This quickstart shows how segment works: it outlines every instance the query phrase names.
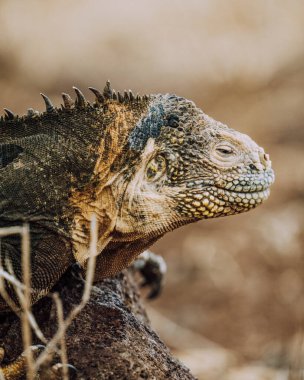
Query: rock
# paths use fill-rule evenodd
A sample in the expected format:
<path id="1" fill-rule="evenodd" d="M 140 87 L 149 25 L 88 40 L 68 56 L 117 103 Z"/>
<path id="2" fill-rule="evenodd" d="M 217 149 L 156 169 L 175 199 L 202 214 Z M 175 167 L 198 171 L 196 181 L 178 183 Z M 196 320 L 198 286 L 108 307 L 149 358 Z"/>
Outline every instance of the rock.
<path id="1" fill-rule="evenodd" d="M 144 308 L 141 302 L 137 285 L 132 270 L 123 272 L 114 278 L 104 280 L 93 286 L 90 300 L 83 310 L 72 322 L 66 333 L 66 341 L 69 363 L 75 366 L 77 370 L 77 379 L 104 380 L 129 380 L 152 379 L 191 380 L 195 379 L 187 368 L 170 354 L 170 351 L 151 328 Z M 0 324 L 0 344 L 6 348 L 6 361 L 13 359 L 23 351 L 19 318 L 11 313 L 1 317 Z M 62 279 L 54 290 L 58 292 L 63 304 L 65 317 L 71 309 L 80 302 L 83 289 L 83 280 L 70 271 Z M 33 306 L 33 312 L 44 335 L 49 339 L 54 335 L 58 327 L 57 323 L 56 308 L 51 299 L 48 296 Z M 35 344 L 41 343 L 37 338 L 33 338 Z"/>

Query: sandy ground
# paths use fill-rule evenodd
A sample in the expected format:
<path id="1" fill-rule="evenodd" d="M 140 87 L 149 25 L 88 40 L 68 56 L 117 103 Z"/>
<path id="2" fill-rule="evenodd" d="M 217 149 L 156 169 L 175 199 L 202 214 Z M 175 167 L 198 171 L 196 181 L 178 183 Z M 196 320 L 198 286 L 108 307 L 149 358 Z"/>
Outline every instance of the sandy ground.
<path id="1" fill-rule="evenodd" d="M 23 114 L 28 107 L 44 109 L 38 92 L 48 93 L 56 104 L 60 104 L 60 93 L 77 85 L 88 95 L 87 86 L 103 87 L 105 80 L 110 78 L 115 89 L 131 88 L 141 93 L 173 92 L 194 100 L 206 113 L 251 136 L 270 154 L 276 174 L 276 180 L 269 202 L 251 213 L 222 219 L 200 222 L 169 234 L 154 246 L 154 251 L 164 255 L 168 264 L 167 283 L 162 296 L 149 306 L 152 322 L 166 342 L 200 379 L 215 380 L 271 380 L 296 379 L 297 373 L 288 373 L 289 366 L 300 366 L 304 309 L 303 287 L 304 205 L 304 124 L 304 3 L 296 0 L 289 1 L 205 0 L 143 2 L 139 0 L 124 2 L 54 0 L 50 2 L 2 0 L 0 6 L 0 105 Z"/>

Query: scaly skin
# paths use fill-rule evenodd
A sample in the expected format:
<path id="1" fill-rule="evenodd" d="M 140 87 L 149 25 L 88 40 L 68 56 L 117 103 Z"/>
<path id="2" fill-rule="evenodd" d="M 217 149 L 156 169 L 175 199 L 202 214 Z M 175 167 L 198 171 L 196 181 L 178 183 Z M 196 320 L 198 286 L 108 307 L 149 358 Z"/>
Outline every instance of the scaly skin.
<path id="1" fill-rule="evenodd" d="M 6 118 L 1 120 L 0 152 L 1 156 L 0 183 L 0 227 L 29 222 L 31 233 L 31 239 L 33 303 L 47 293 L 71 264 L 77 261 L 85 268 L 89 253 L 89 225 L 93 213 L 97 215 L 99 226 L 98 256 L 95 276 L 96 280 L 114 275 L 130 264 L 134 258 L 166 233 L 180 226 L 200 220 L 236 214 L 253 209 L 267 198 L 274 176 L 268 155 L 249 137 L 233 130 L 209 117 L 191 101 L 172 95 L 155 95 L 134 98 L 133 94 L 115 95 L 108 82 L 102 94 L 93 89 L 97 99 L 93 105 L 89 104 L 78 89 L 75 105 L 67 95 L 63 94 L 64 106 L 60 109 L 55 109 L 44 95 L 48 111 L 42 114 L 30 110 L 28 116 L 14 117 L 8 110 Z M 16 277 L 21 278 L 20 239 L 16 236 L 4 238 L 2 242 L 1 261 L 5 269 L 11 261 Z M 7 311 L 7 305 L 0 298 L 0 310 Z M 15 300 L 14 291 L 8 286 L 8 291 Z"/>

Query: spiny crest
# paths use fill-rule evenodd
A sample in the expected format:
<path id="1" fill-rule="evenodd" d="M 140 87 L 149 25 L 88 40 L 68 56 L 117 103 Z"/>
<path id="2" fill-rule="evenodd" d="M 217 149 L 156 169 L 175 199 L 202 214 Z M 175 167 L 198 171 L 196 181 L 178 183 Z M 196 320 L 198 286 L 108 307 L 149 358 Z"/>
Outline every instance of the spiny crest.
<path id="1" fill-rule="evenodd" d="M 89 87 L 89 90 L 91 90 L 95 96 L 95 104 L 99 105 L 103 105 L 109 100 L 113 100 L 119 103 L 124 104 L 136 102 L 139 103 L 148 101 L 150 97 L 146 95 L 140 96 L 138 93 L 135 97 L 131 90 L 127 91 L 125 90 L 123 94 L 112 89 L 111 85 L 108 79 L 102 93 L 97 89 L 93 87 Z M 77 108 L 81 109 L 92 105 L 85 99 L 84 94 L 77 87 L 73 86 L 73 88 L 76 94 L 76 98 L 74 102 L 68 93 L 62 93 L 62 97 L 63 101 L 62 108 L 67 109 Z M 53 105 L 49 97 L 42 93 L 41 94 L 44 101 L 46 109 L 46 113 L 56 112 L 57 108 Z M 14 114 L 10 109 L 4 108 L 5 114 L 6 115 L 0 119 L 7 121 L 14 120 L 19 116 Z M 41 114 L 39 112 L 34 110 L 30 108 L 25 116 L 31 118 Z"/>
<path id="2" fill-rule="evenodd" d="M 15 114 L 10 110 L 6 108 L 4 108 L 5 114 L 5 119 L 8 120 L 13 120 L 15 118 Z"/>
<path id="3" fill-rule="evenodd" d="M 85 107 L 87 102 L 83 94 L 77 87 L 73 86 L 74 91 L 75 89 L 76 95 L 75 106 L 78 108 L 83 108 Z"/>
<path id="4" fill-rule="evenodd" d="M 49 113 L 54 111 L 55 109 L 55 108 L 52 103 L 50 99 L 45 95 L 42 92 L 41 95 L 42 96 L 45 103 L 46 108 L 46 112 L 48 112 Z"/>
<path id="5" fill-rule="evenodd" d="M 72 108 L 73 104 L 74 104 L 72 99 L 69 94 L 65 93 L 62 93 L 63 103 L 64 101 L 63 107 L 67 109 L 68 109 Z"/>

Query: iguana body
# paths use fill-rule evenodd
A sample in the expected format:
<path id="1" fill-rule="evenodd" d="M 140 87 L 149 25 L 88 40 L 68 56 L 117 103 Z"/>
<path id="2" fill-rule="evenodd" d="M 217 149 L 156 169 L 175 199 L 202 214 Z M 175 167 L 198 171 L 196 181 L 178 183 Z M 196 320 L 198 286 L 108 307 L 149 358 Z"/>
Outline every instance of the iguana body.
<path id="1" fill-rule="evenodd" d="M 103 95 L 92 88 L 97 100 L 91 105 L 86 101 L 80 91 L 76 89 L 77 99 L 74 105 L 67 94 L 63 94 L 64 106 L 56 110 L 45 96 L 47 111 L 41 115 L 30 110 L 29 115 L 19 118 L 7 111 L 7 117 L 1 120 L 0 151 L 1 155 L 0 184 L 0 226 L 5 227 L 29 222 L 31 239 L 33 303 L 46 294 L 70 265 L 77 260 L 84 267 L 88 258 L 90 220 L 94 212 L 98 216 L 99 228 L 98 257 L 96 272 L 96 279 L 114 275 L 130 264 L 134 258 L 167 232 L 181 226 L 201 219 L 230 215 L 250 210 L 267 198 L 274 176 L 268 156 L 247 136 L 237 132 L 210 118 L 190 101 L 174 95 L 155 95 L 135 98 L 132 93 L 116 94 L 107 82 Z M 10 261 L 17 277 L 21 277 L 20 239 L 15 236 L 2 239 L 1 250 L 1 261 L 4 268 Z M 6 304 L 0 300 L 0 310 L 7 310 Z"/>

